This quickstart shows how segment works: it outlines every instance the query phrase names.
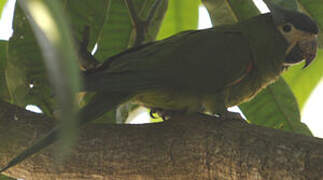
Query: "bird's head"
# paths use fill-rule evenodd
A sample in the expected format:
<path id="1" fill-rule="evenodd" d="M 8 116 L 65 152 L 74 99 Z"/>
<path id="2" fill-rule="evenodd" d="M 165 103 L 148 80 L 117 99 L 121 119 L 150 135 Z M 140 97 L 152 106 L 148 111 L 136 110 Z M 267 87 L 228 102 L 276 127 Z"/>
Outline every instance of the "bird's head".
<path id="1" fill-rule="evenodd" d="M 273 20 L 278 29 L 281 33 L 288 43 L 288 47 L 286 51 L 286 57 L 284 65 L 287 66 L 301 62 L 305 59 L 305 64 L 304 68 L 311 64 L 314 59 L 316 55 L 317 47 L 318 46 L 317 39 L 319 31 L 318 25 L 311 18 L 306 15 L 302 13 L 285 9 L 268 1 L 266 3 L 270 10 L 272 14 Z"/>

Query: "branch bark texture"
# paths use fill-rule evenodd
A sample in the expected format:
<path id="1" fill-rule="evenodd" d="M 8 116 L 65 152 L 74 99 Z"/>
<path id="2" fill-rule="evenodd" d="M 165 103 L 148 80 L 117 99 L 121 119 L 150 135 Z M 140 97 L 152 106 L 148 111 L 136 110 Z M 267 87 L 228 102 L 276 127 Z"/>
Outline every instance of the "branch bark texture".
<path id="1" fill-rule="evenodd" d="M 138 125 L 120 125 L 90 124 L 82 128 L 79 141 L 68 158 L 62 164 L 55 160 L 55 150 L 58 144 L 53 145 L 45 150 L 20 164 L 6 171 L 5 174 L 16 178 L 33 179 L 146 179 L 256 179 L 321 179 L 323 175 L 323 143 L 321 139 L 294 134 L 248 124 L 234 120 L 221 120 L 213 117 L 202 115 L 193 115 L 189 116 L 179 116 L 162 123 Z M 54 121 L 46 117 L 36 114 L 6 103 L 0 102 L 0 166 L 4 166 L 9 160 L 49 131 L 54 125 Z"/>

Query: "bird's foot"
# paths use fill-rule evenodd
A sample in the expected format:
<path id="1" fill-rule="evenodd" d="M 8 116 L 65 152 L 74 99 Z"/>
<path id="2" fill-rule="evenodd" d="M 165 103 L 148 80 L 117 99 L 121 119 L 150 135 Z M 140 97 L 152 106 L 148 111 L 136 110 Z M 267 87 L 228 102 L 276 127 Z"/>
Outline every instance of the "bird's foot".
<path id="1" fill-rule="evenodd" d="M 236 112 L 227 111 L 225 112 L 220 114 L 220 118 L 224 120 L 228 120 L 226 119 L 233 120 L 237 120 L 241 122 L 247 123 L 245 119 L 242 117 L 240 113 Z"/>
<path id="2" fill-rule="evenodd" d="M 161 117 L 164 121 L 167 120 L 171 119 L 173 117 L 177 114 L 179 113 L 179 111 L 169 110 L 162 109 L 156 108 L 152 108 L 150 112 L 150 114 L 151 118 L 156 119 L 159 117 Z M 156 113 L 158 116 L 157 118 L 155 115 Z"/>

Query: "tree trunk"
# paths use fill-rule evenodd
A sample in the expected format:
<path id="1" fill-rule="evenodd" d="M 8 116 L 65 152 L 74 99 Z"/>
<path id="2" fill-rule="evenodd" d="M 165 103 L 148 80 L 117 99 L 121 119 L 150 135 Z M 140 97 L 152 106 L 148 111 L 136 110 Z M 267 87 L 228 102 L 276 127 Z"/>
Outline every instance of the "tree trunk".
<path id="1" fill-rule="evenodd" d="M 120 125 L 90 124 L 82 128 L 79 141 L 68 158 L 62 163 L 55 160 L 56 144 L 18 165 L 6 171 L 6 175 L 27 180 L 32 179 L 78 179 L 173 179 L 270 179 L 323 179 L 323 141 L 320 139 L 247 124 L 236 120 L 223 120 L 204 115 L 175 117 L 163 123 L 136 125 Z M 12 105 L 0 102 L 0 166 L 2 167 L 12 158 L 48 132 L 54 125 L 54 121 L 44 116 L 30 112 Z"/>

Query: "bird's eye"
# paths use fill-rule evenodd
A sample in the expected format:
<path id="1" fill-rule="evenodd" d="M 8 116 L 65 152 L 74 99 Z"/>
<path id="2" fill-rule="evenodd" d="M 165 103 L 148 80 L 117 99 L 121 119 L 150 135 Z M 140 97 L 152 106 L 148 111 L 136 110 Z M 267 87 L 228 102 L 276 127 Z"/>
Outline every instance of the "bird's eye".
<path id="1" fill-rule="evenodd" d="M 289 24 L 287 24 L 282 27 L 282 28 L 285 33 L 287 33 L 291 31 L 292 30 L 292 26 Z"/>

